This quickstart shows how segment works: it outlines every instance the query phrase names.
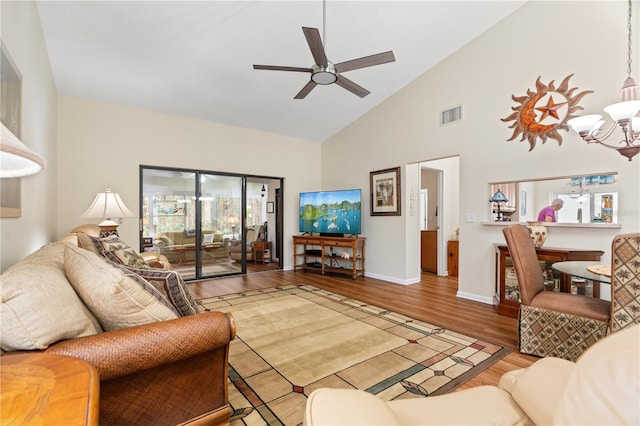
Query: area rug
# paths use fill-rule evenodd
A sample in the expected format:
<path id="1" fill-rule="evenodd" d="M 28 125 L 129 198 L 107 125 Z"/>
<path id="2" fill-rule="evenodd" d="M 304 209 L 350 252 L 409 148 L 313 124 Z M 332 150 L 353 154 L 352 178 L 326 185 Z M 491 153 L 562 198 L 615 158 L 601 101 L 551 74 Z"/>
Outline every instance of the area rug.
<path id="1" fill-rule="evenodd" d="M 238 336 L 231 342 L 229 365 L 229 399 L 234 412 L 232 419 L 233 425 L 301 425 L 307 397 L 315 389 L 322 387 L 363 389 L 386 400 L 427 396 L 448 393 L 505 356 L 510 349 L 418 320 L 309 285 L 285 286 L 205 299 L 197 300 L 202 311 L 213 310 L 231 312 L 236 322 Z"/>

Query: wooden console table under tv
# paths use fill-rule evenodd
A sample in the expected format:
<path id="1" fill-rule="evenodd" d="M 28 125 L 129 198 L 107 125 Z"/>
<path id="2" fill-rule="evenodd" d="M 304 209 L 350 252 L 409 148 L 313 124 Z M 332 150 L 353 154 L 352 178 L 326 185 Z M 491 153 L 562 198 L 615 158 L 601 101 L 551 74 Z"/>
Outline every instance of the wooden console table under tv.
<path id="1" fill-rule="evenodd" d="M 499 314 L 516 318 L 518 317 L 520 302 L 520 293 L 516 273 L 512 263 L 507 244 L 494 244 L 496 257 L 496 292 L 494 296 L 494 304 Z M 571 276 L 551 271 L 551 264 L 562 261 L 600 261 L 603 251 L 599 250 L 540 247 L 535 249 L 545 276 L 545 286 L 555 287 L 556 291 L 571 292 Z M 598 288 L 595 284 L 593 297 L 599 297 Z"/>
<path id="2" fill-rule="evenodd" d="M 293 262 L 294 272 L 299 269 L 304 270 L 319 271 L 323 274 L 328 272 L 351 275 L 354 280 L 359 276 L 364 277 L 365 269 L 365 237 L 338 237 L 303 235 L 301 236 L 293 236 Z"/>

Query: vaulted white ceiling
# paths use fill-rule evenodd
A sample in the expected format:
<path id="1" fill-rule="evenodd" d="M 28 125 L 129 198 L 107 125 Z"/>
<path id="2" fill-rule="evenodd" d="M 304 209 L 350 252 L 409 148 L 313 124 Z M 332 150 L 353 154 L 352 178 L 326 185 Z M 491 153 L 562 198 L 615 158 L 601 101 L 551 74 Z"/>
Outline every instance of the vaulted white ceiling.
<path id="1" fill-rule="evenodd" d="M 324 141 L 517 9 L 527 1 L 327 1 L 326 6 L 326 24 L 323 28 L 323 4 L 321 0 L 298 1 L 39 1 L 38 6 L 56 86 L 59 93 L 248 128 L 320 142 Z M 314 62 L 302 31 L 303 26 L 317 28 L 327 36 L 324 42 L 328 59 L 336 63 L 389 50 L 394 51 L 396 62 L 348 72 L 343 74 L 372 93 L 361 99 L 337 85 L 318 86 L 303 100 L 292 99 L 310 78 L 307 73 L 253 70 L 252 64 L 310 67 Z"/>

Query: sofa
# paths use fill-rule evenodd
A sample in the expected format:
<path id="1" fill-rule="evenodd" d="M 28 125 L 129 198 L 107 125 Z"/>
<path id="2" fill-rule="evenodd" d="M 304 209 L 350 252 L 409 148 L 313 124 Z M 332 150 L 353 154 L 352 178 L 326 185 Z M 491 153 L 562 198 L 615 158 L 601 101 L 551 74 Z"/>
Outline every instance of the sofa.
<path id="1" fill-rule="evenodd" d="M 229 344 L 235 337 L 235 323 L 231 314 L 219 312 L 200 313 L 187 288 L 176 272 L 160 268 L 143 267 L 116 236 L 102 239 L 80 233 L 47 244 L 9 268 L 0 277 L 0 346 L 2 350 L 0 361 L 17 353 L 45 353 L 65 355 L 83 359 L 97 370 L 100 379 L 99 400 L 99 421 L 101 425 L 172 425 L 184 423 L 221 425 L 228 424 L 231 411 L 229 404 L 227 383 Z M 98 252 L 97 246 L 109 251 L 112 258 L 131 260 L 133 266 L 118 263 Z"/>
<path id="2" fill-rule="evenodd" d="M 440 396 L 404 399 L 387 402 L 363 390 L 321 388 L 312 392 L 307 400 L 304 422 L 305 426 L 338 425 L 409 425 L 445 424 L 468 425 L 474 424 L 519 425 L 640 425 L 640 325 L 634 325 L 601 340 L 588 348 L 576 362 L 550 357 L 540 359 L 529 367 L 508 372 L 502 376 L 498 386 L 479 386 Z"/>
<path id="3" fill-rule="evenodd" d="M 156 251 L 165 256 L 172 264 L 195 261 L 195 252 L 196 238 L 195 231 L 185 230 L 181 231 L 170 231 L 157 233 L 153 238 L 153 245 Z M 229 257 L 229 238 L 223 236 L 222 232 L 215 230 L 202 230 L 202 250 L 203 256 L 215 258 Z"/>

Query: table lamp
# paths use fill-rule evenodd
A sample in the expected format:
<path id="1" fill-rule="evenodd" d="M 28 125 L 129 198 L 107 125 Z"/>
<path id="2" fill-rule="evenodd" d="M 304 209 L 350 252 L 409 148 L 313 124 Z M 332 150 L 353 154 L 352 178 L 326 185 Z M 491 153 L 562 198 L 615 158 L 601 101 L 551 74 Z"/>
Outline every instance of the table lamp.
<path id="1" fill-rule="evenodd" d="M 97 194 L 91 206 L 80 216 L 83 218 L 104 218 L 105 220 L 98 225 L 100 228 L 100 237 L 105 237 L 113 235 L 118 235 L 117 228 L 119 223 L 112 219 L 127 217 L 134 217 L 135 215 L 126 207 L 119 194 L 111 192 L 111 188 L 106 188 L 105 192 Z"/>
<path id="2" fill-rule="evenodd" d="M 491 197 L 490 202 L 495 202 L 497 206 L 497 217 L 496 221 L 503 221 L 502 213 L 500 207 L 500 203 L 503 202 L 507 202 L 508 200 L 504 194 L 503 194 L 499 188 L 498 189 L 495 194 Z"/>
<path id="3" fill-rule="evenodd" d="M 235 230 L 236 226 L 239 222 L 239 218 L 235 215 L 230 215 L 228 219 L 228 223 L 231 225 L 232 231 L 232 239 L 235 240 Z"/>

